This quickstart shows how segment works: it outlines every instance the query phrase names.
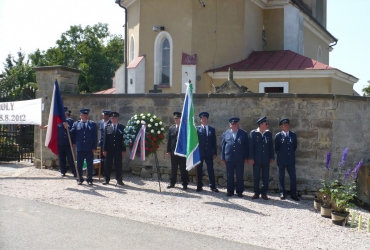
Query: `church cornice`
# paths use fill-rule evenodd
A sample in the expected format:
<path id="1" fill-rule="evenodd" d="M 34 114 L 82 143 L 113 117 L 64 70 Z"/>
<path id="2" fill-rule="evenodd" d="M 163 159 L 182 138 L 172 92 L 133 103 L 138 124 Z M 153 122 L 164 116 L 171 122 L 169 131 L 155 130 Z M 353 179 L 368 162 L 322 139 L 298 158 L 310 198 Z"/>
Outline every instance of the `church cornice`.
<path id="1" fill-rule="evenodd" d="M 273 0 L 275 1 L 267 0 L 252 0 L 252 2 L 253 2 L 257 5 L 263 9 L 269 9 L 282 8 L 286 5 L 289 4 L 290 0 Z"/>
<path id="2" fill-rule="evenodd" d="M 126 7 L 126 8 L 133 4 L 136 0 L 118 0 L 122 6 Z"/>
<path id="3" fill-rule="evenodd" d="M 355 84 L 359 79 L 353 76 L 336 69 L 327 70 L 293 70 L 271 71 L 234 71 L 233 76 L 234 79 L 266 79 L 273 78 L 277 79 L 302 78 L 331 78 L 336 79 L 351 85 Z M 213 79 L 228 79 L 228 72 L 208 72 L 207 74 Z"/>

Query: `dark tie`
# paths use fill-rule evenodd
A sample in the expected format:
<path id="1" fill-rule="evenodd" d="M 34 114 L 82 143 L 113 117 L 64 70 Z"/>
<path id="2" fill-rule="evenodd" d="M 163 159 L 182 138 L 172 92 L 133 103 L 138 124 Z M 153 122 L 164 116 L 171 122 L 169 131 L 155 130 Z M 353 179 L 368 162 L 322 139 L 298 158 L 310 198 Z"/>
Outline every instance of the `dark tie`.
<path id="1" fill-rule="evenodd" d="M 204 125 L 203 128 L 203 132 L 206 136 L 207 135 L 206 131 L 206 127 Z"/>
<path id="2" fill-rule="evenodd" d="M 86 123 L 84 121 L 84 126 L 83 127 L 85 131 L 86 129 Z"/>

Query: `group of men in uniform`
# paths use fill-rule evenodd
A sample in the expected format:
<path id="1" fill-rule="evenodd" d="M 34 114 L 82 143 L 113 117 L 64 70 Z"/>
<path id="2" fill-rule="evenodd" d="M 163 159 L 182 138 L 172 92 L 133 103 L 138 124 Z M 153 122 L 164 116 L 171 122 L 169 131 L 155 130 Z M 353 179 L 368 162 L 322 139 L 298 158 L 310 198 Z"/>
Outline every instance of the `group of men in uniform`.
<path id="1" fill-rule="evenodd" d="M 295 159 L 295 152 L 297 148 L 297 141 L 296 134 L 290 130 L 289 118 L 280 119 L 279 126 L 283 130 L 275 135 L 275 151 L 271 131 L 269 131 L 267 118 L 264 116 L 257 120 L 258 127 L 251 131 L 249 135 L 245 130 L 239 128 L 239 117 L 234 117 L 229 119 L 230 128 L 225 131 L 222 136 L 221 149 L 221 163 L 226 165 L 227 179 L 227 196 L 232 196 L 236 193 L 239 197 L 243 197 L 244 187 L 244 163 L 248 163 L 253 166 L 254 192 L 252 199 L 257 199 L 261 196 L 265 200 L 269 199 L 267 195 L 269 183 L 269 173 L 270 165 L 274 160 L 274 154 L 277 153 L 277 164 L 279 176 L 279 183 L 280 199 L 286 199 L 286 191 L 284 185 L 285 170 L 286 168 L 290 178 L 290 196 L 294 201 L 299 201 L 296 186 Z M 203 190 L 203 163 L 205 162 L 207 166 L 210 190 L 214 192 L 219 192 L 216 188 L 213 161 L 217 156 L 217 152 L 216 133 L 214 128 L 208 125 L 209 112 L 201 112 L 199 115 L 201 125 L 197 127 L 201 163 L 196 166 L 197 178 L 197 187 L 196 191 L 199 192 Z M 180 168 L 181 179 L 184 191 L 187 189 L 188 181 L 188 173 L 186 170 L 186 158 L 174 154 L 176 146 L 181 116 L 181 112 L 173 112 L 175 124 L 169 127 L 167 146 L 167 153 L 171 158 L 171 177 L 170 182 L 167 188 L 173 188 L 177 180 L 177 169 Z M 262 173 L 262 188 L 260 188 L 260 183 Z M 236 177 L 236 183 L 234 180 L 234 174 Z"/>
<path id="2" fill-rule="evenodd" d="M 257 120 L 258 127 L 248 134 L 245 130 L 239 128 L 239 117 L 229 118 L 229 128 L 222 134 L 221 151 L 221 163 L 226 166 L 227 178 L 227 196 L 232 196 L 236 193 L 239 197 L 243 197 L 244 187 L 244 164 L 248 163 L 253 166 L 254 192 L 252 199 L 257 199 L 261 196 L 264 200 L 268 200 L 267 194 L 268 190 L 270 165 L 274 160 L 274 153 L 278 154 L 277 159 L 280 199 L 286 199 L 286 192 L 284 186 L 285 168 L 290 176 L 290 195 L 292 199 L 298 201 L 296 185 L 295 158 L 295 153 L 297 146 L 297 138 L 295 133 L 290 131 L 289 118 L 284 118 L 278 123 L 282 131 L 276 134 L 274 147 L 272 135 L 268 128 L 268 119 L 264 116 Z M 102 149 L 102 166 L 104 166 L 104 178 L 103 185 L 109 184 L 112 167 L 114 163 L 117 184 L 124 185 L 122 181 L 122 157 L 127 152 L 123 141 L 124 125 L 119 123 L 119 113 L 106 110 L 101 111 L 103 118 L 99 123 L 100 139 L 97 143 L 97 128 L 96 123 L 88 119 L 89 109 L 80 109 L 80 120 L 75 122 L 70 117 L 71 112 L 66 106 L 64 110 L 68 121 L 58 125 L 58 139 L 59 143 L 58 150 L 61 175 L 65 177 L 66 169 L 66 156 L 72 173 L 76 177 L 76 173 L 67 135 L 67 129 L 69 130 L 73 147 L 76 147 L 77 155 L 77 165 L 78 177 L 77 182 L 80 186 L 84 181 L 82 174 L 82 168 L 85 160 L 87 165 L 87 184 L 93 185 L 93 163 L 94 153 L 99 145 Z M 200 193 L 203 189 L 203 163 L 207 166 L 210 191 L 217 192 L 213 162 L 217 155 L 217 142 L 215 129 L 208 125 L 209 112 L 201 112 L 199 116 L 201 125 L 196 128 L 199 141 L 200 163 L 196 168 L 197 175 L 196 180 L 197 186 L 196 191 Z M 167 145 L 167 155 L 170 155 L 171 163 L 171 175 L 170 182 L 167 188 L 174 188 L 177 181 L 177 172 L 179 167 L 183 189 L 187 190 L 189 178 L 186 168 L 186 158 L 174 154 L 176 146 L 181 116 L 181 112 L 173 112 L 174 124 L 169 127 Z M 262 173 L 262 188 L 259 186 Z M 236 182 L 233 180 L 236 175 Z"/>
<path id="3" fill-rule="evenodd" d="M 110 176 L 113 163 L 114 163 L 117 183 L 119 185 L 125 185 L 122 181 L 122 157 L 126 151 L 123 141 L 124 125 L 118 123 L 119 113 L 102 110 L 103 119 L 99 123 L 99 128 L 101 135 L 99 142 L 98 141 L 97 128 L 96 123 L 88 119 L 90 109 L 80 109 L 80 120 L 75 122 L 69 117 L 71 112 L 64 106 L 65 113 L 68 121 L 58 125 L 58 155 L 61 175 L 65 177 L 66 169 L 66 156 L 72 173 L 77 179 L 77 184 L 80 185 L 85 181 L 82 174 L 82 169 L 85 161 L 87 166 L 87 176 L 86 181 L 89 185 L 93 185 L 93 168 L 94 154 L 98 146 L 102 148 L 102 160 L 101 165 L 103 166 L 104 178 L 103 186 L 110 182 Z M 68 137 L 68 130 L 71 142 L 77 153 L 77 174 L 76 172 Z"/>

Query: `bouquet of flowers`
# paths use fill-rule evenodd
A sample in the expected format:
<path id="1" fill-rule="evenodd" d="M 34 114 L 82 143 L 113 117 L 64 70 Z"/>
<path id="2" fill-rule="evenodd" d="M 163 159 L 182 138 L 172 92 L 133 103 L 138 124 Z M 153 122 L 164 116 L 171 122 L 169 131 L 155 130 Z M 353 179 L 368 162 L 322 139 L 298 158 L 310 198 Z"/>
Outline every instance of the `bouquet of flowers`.
<path id="1" fill-rule="evenodd" d="M 156 152 L 160 145 L 163 141 L 165 136 L 164 135 L 164 125 L 161 119 L 156 116 L 149 113 L 145 114 L 141 113 L 142 114 L 136 114 L 128 121 L 124 131 L 125 131 L 124 136 L 124 141 L 127 147 L 128 147 L 132 150 L 135 140 L 139 132 L 143 125 L 146 125 L 145 136 L 145 158 Z M 136 152 L 136 156 L 140 157 L 142 149 L 138 145 Z"/>

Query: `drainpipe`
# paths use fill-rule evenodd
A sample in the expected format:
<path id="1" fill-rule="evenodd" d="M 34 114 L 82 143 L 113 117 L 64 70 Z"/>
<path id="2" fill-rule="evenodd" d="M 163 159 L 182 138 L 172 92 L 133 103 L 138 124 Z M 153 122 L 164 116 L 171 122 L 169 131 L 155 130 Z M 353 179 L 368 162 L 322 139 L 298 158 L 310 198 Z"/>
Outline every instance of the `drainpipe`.
<path id="1" fill-rule="evenodd" d="M 127 95 L 128 87 L 128 83 L 127 78 L 128 80 L 127 65 L 128 67 L 127 62 L 128 62 L 127 57 L 127 40 L 128 42 L 127 35 L 127 8 L 121 5 L 120 0 L 115 0 L 115 3 L 119 5 L 119 6 L 125 10 L 125 22 L 124 26 L 125 28 L 124 35 L 125 33 L 124 50 L 124 54 L 125 72 L 125 92 Z"/>

